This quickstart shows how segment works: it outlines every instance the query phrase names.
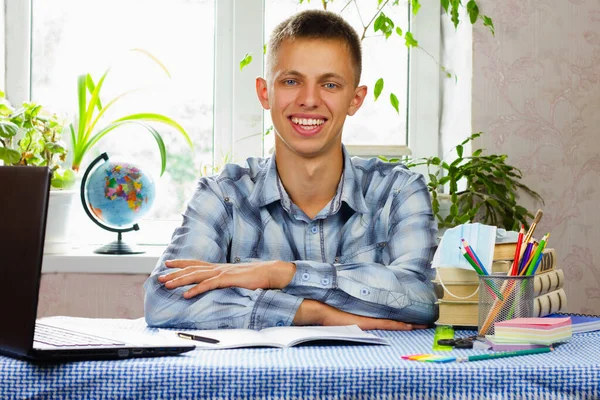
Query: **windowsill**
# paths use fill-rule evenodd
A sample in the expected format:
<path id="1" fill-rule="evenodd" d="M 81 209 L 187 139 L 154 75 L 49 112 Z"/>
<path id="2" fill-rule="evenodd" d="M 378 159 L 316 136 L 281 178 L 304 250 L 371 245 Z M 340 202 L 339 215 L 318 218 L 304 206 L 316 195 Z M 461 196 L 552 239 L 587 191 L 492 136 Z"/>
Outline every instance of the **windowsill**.
<path id="1" fill-rule="evenodd" d="M 84 273 L 107 274 L 150 274 L 154 268 L 160 256 L 164 250 L 166 246 L 138 246 L 146 253 L 127 255 L 106 255 L 93 253 L 93 250 L 99 246 L 89 246 L 73 249 L 67 253 L 57 254 L 44 254 L 42 266 L 42 273 Z"/>

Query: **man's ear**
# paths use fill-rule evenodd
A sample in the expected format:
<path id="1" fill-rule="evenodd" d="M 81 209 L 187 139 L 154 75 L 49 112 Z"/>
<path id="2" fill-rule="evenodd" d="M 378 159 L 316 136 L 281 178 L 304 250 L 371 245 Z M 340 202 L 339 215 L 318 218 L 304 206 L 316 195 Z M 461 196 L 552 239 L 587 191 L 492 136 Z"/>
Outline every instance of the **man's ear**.
<path id="1" fill-rule="evenodd" d="M 266 80 L 260 77 L 256 77 L 256 90 L 258 98 L 262 106 L 265 110 L 269 110 L 270 108 L 269 102 L 268 95 L 267 83 Z"/>
<path id="2" fill-rule="evenodd" d="M 358 86 L 355 90 L 354 96 L 350 104 L 348 111 L 348 115 L 351 116 L 355 114 L 362 105 L 367 94 L 367 86 L 362 85 L 364 86 Z"/>

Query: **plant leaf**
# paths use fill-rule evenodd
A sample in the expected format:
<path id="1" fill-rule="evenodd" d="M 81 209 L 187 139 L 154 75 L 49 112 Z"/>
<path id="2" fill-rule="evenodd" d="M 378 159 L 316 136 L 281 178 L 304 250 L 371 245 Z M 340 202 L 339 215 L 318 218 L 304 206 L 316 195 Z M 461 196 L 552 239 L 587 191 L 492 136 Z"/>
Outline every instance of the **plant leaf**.
<path id="1" fill-rule="evenodd" d="M 18 133 L 19 129 L 17 125 L 12 122 L 8 121 L 0 121 L 0 137 L 9 138 L 13 137 Z"/>
<path id="2" fill-rule="evenodd" d="M 189 146 L 192 150 L 194 146 L 189 136 L 182 126 L 172 119 L 168 117 L 161 114 L 151 113 L 140 113 L 136 114 L 132 114 L 118 119 L 112 122 L 130 121 L 135 120 L 158 122 L 171 126 L 181 133 Z"/>
<path id="3" fill-rule="evenodd" d="M 21 154 L 18 151 L 11 149 L 0 147 L 0 160 L 2 160 L 8 165 L 18 164 L 21 158 Z"/>
<path id="4" fill-rule="evenodd" d="M 380 12 L 375 22 L 373 27 L 375 32 L 380 31 L 385 35 L 386 39 L 390 37 L 393 31 L 395 25 L 393 21 L 382 12 Z"/>
<path id="5" fill-rule="evenodd" d="M 394 93 L 390 93 L 390 102 L 398 114 L 399 114 L 399 101 L 397 97 Z"/>
<path id="6" fill-rule="evenodd" d="M 157 58 L 149 52 L 147 50 L 139 48 L 134 48 L 129 50 L 133 52 L 138 52 L 146 56 L 152 60 L 158 65 L 159 65 L 169 78 L 171 78 L 171 74 L 170 73 L 164 64 Z"/>
<path id="7" fill-rule="evenodd" d="M 102 108 L 99 103 L 99 95 L 105 79 L 110 70 L 111 69 L 107 69 L 102 76 L 94 88 L 90 98 L 85 116 L 84 129 L 84 141 L 87 141 L 87 138 L 89 138 L 92 132 L 93 126 L 90 127 L 90 123 L 94 112 L 94 108 L 98 108 L 101 112 Z M 92 88 L 93 86 L 93 82 L 89 73 L 87 76 L 87 80 L 92 81 Z M 82 117 L 80 114 L 80 118 Z"/>
<path id="8" fill-rule="evenodd" d="M 240 71 L 244 69 L 243 68 L 250 64 L 252 61 L 252 57 L 251 53 L 246 53 L 246 54 L 239 64 L 240 68 Z"/>
<path id="9" fill-rule="evenodd" d="M 404 35 L 403 34 L 403 32 L 401 28 L 400 27 L 396 27 L 396 33 L 400 36 Z"/>
<path id="10" fill-rule="evenodd" d="M 482 17 L 484 26 L 488 27 L 491 33 L 495 36 L 495 30 L 492 19 L 490 17 L 483 15 Z"/>
<path id="11" fill-rule="evenodd" d="M 441 0 L 441 4 L 446 13 L 448 12 L 449 2 L 449 0 Z"/>
<path id="12" fill-rule="evenodd" d="M 478 18 L 479 14 L 479 10 L 475 0 L 469 0 L 467 4 L 467 11 L 469 15 L 471 24 L 475 24 Z"/>
<path id="13" fill-rule="evenodd" d="M 417 15 L 418 12 L 421 6 L 419 2 L 419 0 L 411 0 L 411 7 L 413 15 Z"/>
<path id="14" fill-rule="evenodd" d="M 84 150 L 84 154 L 92 147 L 103 137 L 111 131 L 123 125 L 132 123 L 140 125 L 146 129 L 155 139 L 158 145 L 161 158 L 161 169 L 160 176 L 162 176 L 166 168 L 166 150 L 163 139 L 160 134 L 155 128 L 148 124 L 144 120 L 136 119 L 121 119 L 113 122 L 97 132 L 86 144 Z"/>
<path id="15" fill-rule="evenodd" d="M 86 109 L 87 101 L 86 102 L 87 94 L 87 74 L 83 74 L 78 76 L 78 85 L 77 83 L 78 91 L 78 105 L 79 109 L 78 120 L 78 124 L 77 143 L 74 142 L 73 145 L 75 149 L 77 148 L 78 144 L 82 142 L 85 132 Z M 75 152 L 78 150 L 73 150 Z M 76 156 L 76 154 L 73 155 Z"/>
<path id="16" fill-rule="evenodd" d="M 462 145 L 458 145 L 457 144 L 456 149 L 459 159 L 461 159 L 463 155 L 463 147 Z"/>
<path id="17" fill-rule="evenodd" d="M 380 95 L 382 91 L 384 86 L 384 82 L 383 78 L 379 78 L 376 83 L 374 89 L 374 97 L 375 101 L 377 100 Z"/>
<path id="18" fill-rule="evenodd" d="M 418 45 L 418 41 L 414 39 L 414 38 L 411 32 L 406 32 L 404 36 L 405 36 L 405 43 L 406 47 L 417 47 Z"/>
<path id="19" fill-rule="evenodd" d="M 90 74 L 87 74 L 86 77 L 86 85 L 89 92 L 91 94 L 93 93 L 95 89 L 95 85 L 92 78 Z M 102 107 L 100 99 L 97 100 L 98 111 L 101 111 Z"/>

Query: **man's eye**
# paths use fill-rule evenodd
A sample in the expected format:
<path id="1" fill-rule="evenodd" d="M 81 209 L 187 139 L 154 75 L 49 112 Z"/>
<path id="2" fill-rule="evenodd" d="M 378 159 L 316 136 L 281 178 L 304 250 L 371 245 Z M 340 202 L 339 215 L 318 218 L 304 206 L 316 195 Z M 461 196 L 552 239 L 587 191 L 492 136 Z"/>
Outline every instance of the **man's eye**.
<path id="1" fill-rule="evenodd" d="M 326 83 L 324 86 L 328 89 L 334 89 L 338 87 L 338 85 L 334 83 Z"/>
<path id="2" fill-rule="evenodd" d="M 296 80 L 290 79 L 288 79 L 283 82 L 287 85 L 295 85 L 297 83 Z"/>

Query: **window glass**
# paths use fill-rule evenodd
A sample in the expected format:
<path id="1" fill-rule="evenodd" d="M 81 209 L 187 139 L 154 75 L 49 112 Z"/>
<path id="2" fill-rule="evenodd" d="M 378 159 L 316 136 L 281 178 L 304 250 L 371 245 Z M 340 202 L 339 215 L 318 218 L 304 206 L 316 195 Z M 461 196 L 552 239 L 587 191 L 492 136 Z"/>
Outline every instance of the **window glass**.
<path id="1" fill-rule="evenodd" d="M 77 76 L 88 71 L 96 82 L 107 68 L 111 69 L 101 93 L 101 98 L 104 104 L 119 94 L 134 89 L 141 89 L 122 98 L 105 115 L 105 123 L 128 114 L 140 112 L 154 112 L 164 114 L 176 120 L 189 134 L 195 146 L 192 152 L 180 134 L 166 125 L 154 124 L 164 138 L 168 155 L 166 172 L 157 182 L 157 197 L 149 218 L 158 219 L 179 218 L 187 200 L 195 188 L 195 182 L 204 166 L 212 166 L 213 110 L 214 0 L 105 0 L 101 2 L 88 0 L 34 0 L 32 8 L 32 63 L 31 88 L 33 100 L 68 118 L 72 118 L 77 108 Z M 126 125 L 108 134 L 98 143 L 82 164 L 83 169 L 104 150 L 112 157 L 117 155 L 146 167 L 158 179 L 160 159 L 157 143 L 148 132 L 133 125 Z M 141 53 L 129 50 L 136 48 L 146 50 L 162 62 L 170 73 L 171 78 L 152 60 Z"/>

